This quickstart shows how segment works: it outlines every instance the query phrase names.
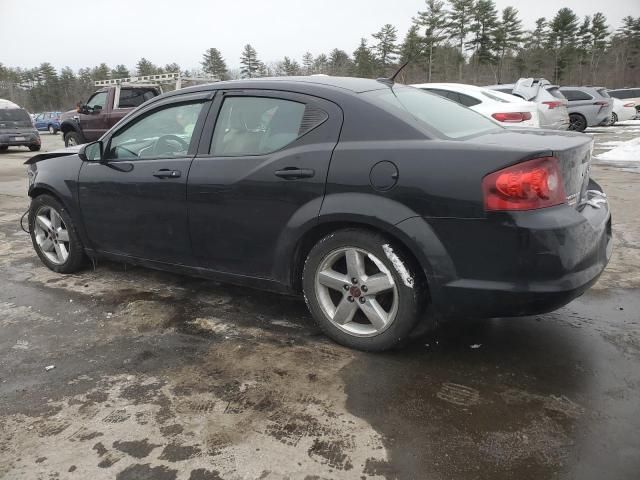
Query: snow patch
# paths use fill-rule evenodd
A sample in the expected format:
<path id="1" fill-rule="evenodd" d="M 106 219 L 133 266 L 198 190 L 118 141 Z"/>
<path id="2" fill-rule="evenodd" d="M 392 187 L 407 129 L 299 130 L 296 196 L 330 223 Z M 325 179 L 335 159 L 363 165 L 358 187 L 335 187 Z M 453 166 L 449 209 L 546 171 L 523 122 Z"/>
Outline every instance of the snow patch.
<path id="1" fill-rule="evenodd" d="M 382 247 L 385 254 L 396 270 L 402 279 L 403 283 L 409 288 L 413 288 L 414 282 L 413 278 L 404 264 L 401 259 L 397 256 L 392 248 L 389 244 L 384 244 Z"/>
<path id="2" fill-rule="evenodd" d="M 596 157 L 598 160 L 613 161 L 619 161 L 640 162 L 640 136 L 631 140 L 622 143 L 618 146 Z"/>

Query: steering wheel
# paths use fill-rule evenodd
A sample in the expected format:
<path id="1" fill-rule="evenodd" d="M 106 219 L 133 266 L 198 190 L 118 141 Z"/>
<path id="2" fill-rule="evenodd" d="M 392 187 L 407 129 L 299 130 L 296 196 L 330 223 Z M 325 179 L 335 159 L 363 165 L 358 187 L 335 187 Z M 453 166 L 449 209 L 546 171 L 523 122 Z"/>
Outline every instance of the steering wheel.
<path id="1" fill-rule="evenodd" d="M 155 156 L 159 156 L 163 154 L 172 153 L 176 153 L 180 151 L 184 151 L 188 150 L 189 144 L 184 140 L 178 136 L 173 134 L 169 134 L 161 136 L 157 139 L 153 148 L 153 152 Z M 181 148 L 176 149 L 176 142 Z"/>

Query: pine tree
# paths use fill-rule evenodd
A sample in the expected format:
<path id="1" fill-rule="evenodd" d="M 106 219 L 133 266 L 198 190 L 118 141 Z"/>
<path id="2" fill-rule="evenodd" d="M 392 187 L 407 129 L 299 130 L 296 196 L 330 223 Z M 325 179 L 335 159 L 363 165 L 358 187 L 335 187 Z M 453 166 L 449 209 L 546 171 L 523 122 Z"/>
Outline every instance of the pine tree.
<path id="1" fill-rule="evenodd" d="M 300 74 L 300 67 L 296 60 L 291 60 L 289 57 L 285 56 L 283 60 L 279 65 L 279 69 L 284 76 L 294 76 Z"/>
<path id="2" fill-rule="evenodd" d="M 496 79 L 499 84 L 502 80 L 504 60 L 507 52 L 517 49 L 523 38 L 522 22 L 518 17 L 518 10 L 510 6 L 503 9 L 501 20 L 494 32 L 494 40 L 498 58 L 497 78 Z"/>
<path id="3" fill-rule="evenodd" d="M 158 67 L 144 57 L 137 62 L 136 68 L 137 76 L 143 76 L 154 75 L 158 73 Z"/>
<path id="4" fill-rule="evenodd" d="M 367 45 L 367 40 L 362 37 L 359 47 L 353 52 L 353 73 L 356 77 L 367 78 L 372 78 L 375 74 L 376 65 L 374 57 L 371 50 Z"/>
<path id="5" fill-rule="evenodd" d="M 329 73 L 336 76 L 344 76 L 348 75 L 350 71 L 352 66 L 352 62 L 350 58 L 346 52 L 337 48 L 332 50 L 329 57 L 328 65 Z"/>
<path id="6" fill-rule="evenodd" d="M 427 59 L 427 81 L 431 82 L 432 77 L 434 49 L 438 47 L 446 38 L 447 17 L 447 13 L 444 9 L 444 2 L 439 0 L 426 0 L 427 10 L 419 12 L 415 23 L 425 28 L 424 39 L 424 43 Z M 414 33 L 410 30 L 401 48 L 401 57 L 405 62 L 405 49 L 409 35 Z"/>
<path id="7" fill-rule="evenodd" d="M 314 63 L 314 69 L 315 73 L 322 74 L 327 74 L 329 70 L 329 59 L 326 54 L 322 53 L 315 58 Z"/>
<path id="8" fill-rule="evenodd" d="M 389 65 L 393 63 L 397 58 L 398 49 L 397 42 L 397 28 L 390 24 L 386 24 L 377 32 L 371 36 L 378 41 L 373 47 L 377 62 L 381 68 L 381 72 L 384 74 Z"/>
<path id="9" fill-rule="evenodd" d="M 447 28 L 449 38 L 456 40 L 459 48 L 458 71 L 458 79 L 462 82 L 463 70 L 463 66 L 465 61 L 464 52 L 464 47 L 465 41 L 469 33 L 471 23 L 473 16 L 474 0 L 451 0 L 451 9 L 449 13 Z"/>
<path id="10" fill-rule="evenodd" d="M 493 52 L 494 46 L 495 31 L 498 24 L 497 12 L 493 0 L 478 0 L 475 5 L 471 20 L 473 20 L 469 29 L 473 36 L 471 40 L 466 43 L 468 49 L 473 50 L 473 57 L 475 81 L 478 82 L 478 72 L 480 65 L 489 63 L 494 60 Z"/>
<path id="11" fill-rule="evenodd" d="M 165 73 L 181 73 L 181 69 L 180 65 L 175 62 L 168 64 L 165 65 L 163 69 Z"/>
<path id="12" fill-rule="evenodd" d="M 590 61 L 590 69 L 592 77 L 591 83 L 596 84 L 596 74 L 598 70 L 600 60 L 601 60 L 605 52 L 605 48 L 607 47 L 607 38 L 609 35 L 606 17 L 600 11 L 594 14 L 591 23 L 591 43 L 590 48 L 591 52 Z"/>
<path id="13" fill-rule="evenodd" d="M 116 79 L 126 78 L 130 77 L 130 73 L 126 66 L 121 64 L 115 66 L 115 68 L 111 70 L 111 78 Z"/>
<path id="14" fill-rule="evenodd" d="M 93 68 L 91 73 L 94 81 L 98 81 L 103 80 L 110 78 L 111 70 L 106 63 L 101 63 L 101 64 Z"/>
<path id="15" fill-rule="evenodd" d="M 306 75 L 310 75 L 313 73 L 314 67 L 314 58 L 311 52 L 307 52 L 303 55 L 302 59 L 303 69 L 303 73 Z"/>
<path id="16" fill-rule="evenodd" d="M 203 59 L 201 63 L 204 73 L 211 75 L 220 79 L 221 80 L 225 80 L 229 78 L 229 72 L 225 61 L 220 52 L 217 48 L 209 48 L 203 55 Z"/>
<path id="17" fill-rule="evenodd" d="M 559 83 L 570 66 L 572 58 L 572 49 L 576 42 L 576 35 L 578 28 L 578 18 L 574 12 L 570 9 L 565 7 L 560 9 L 550 23 L 550 32 L 548 40 L 548 45 L 554 52 L 554 83 Z"/>
<path id="18" fill-rule="evenodd" d="M 262 76 L 266 67 L 258 60 L 256 51 L 250 44 L 246 44 L 242 53 L 240 61 L 241 65 L 241 75 L 245 78 L 252 78 Z"/>

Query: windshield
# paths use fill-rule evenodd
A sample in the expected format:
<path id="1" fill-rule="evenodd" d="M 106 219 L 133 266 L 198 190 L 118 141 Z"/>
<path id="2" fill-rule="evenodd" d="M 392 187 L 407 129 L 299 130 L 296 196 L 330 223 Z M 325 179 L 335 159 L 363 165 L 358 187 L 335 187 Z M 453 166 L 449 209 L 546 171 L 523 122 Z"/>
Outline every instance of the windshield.
<path id="1" fill-rule="evenodd" d="M 470 109 L 437 95 L 414 88 L 408 87 L 396 86 L 391 88 L 372 91 L 364 93 L 373 103 L 388 111 L 400 110 L 411 115 L 416 120 L 446 137 L 453 139 L 501 130 L 502 128 L 480 114 Z"/>
<path id="2" fill-rule="evenodd" d="M 0 109 L 0 128 L 21 127 L 28 127 L 32 126 L 30 117 L 25 110 L 21 109 Z"/>

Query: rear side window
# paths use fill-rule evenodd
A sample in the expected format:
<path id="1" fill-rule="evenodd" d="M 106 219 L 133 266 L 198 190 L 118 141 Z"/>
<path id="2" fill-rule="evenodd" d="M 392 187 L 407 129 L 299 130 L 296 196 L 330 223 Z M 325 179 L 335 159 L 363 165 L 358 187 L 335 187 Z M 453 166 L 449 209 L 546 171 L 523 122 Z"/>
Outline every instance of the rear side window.
<path id="1" fill-rule="evenodd" d="M 263 97 L 229 97 L 224 100 L 218 116 L 210 149 L 210 153 L 216 156 L 243 156 L 268 154 L 280 149 L 291 143 L 304 133 L 310 130 L 308 121 L 304 121 L 306 106 L 302 103 L 283 99 Z M 320 114 L 310 121 L 314 124 L 311 129 L 326 119 L 326 115 Z"/>
<path id="2" fill-rule="evenodd" d="M 475 111 L 450 102 L 436 95 L 410 87 L 394 87 L 363 93 L 371 102 L 392 113 L 399 112 L 411 115 L 415 121 L 449 138 L 457 138 L 499 131 L 503 129 L 490 120 Z"/>
<path id="3" fill-rule="evenodd" d="M 120 93 L 119 104 L 119 108 L 133 108 L 137 107 L 141 105 L 148 100 L 156 96 L 157 94 L 155 90 L 151 89 L 121 89 Z"/>
<path id="4" fill-rule="evenodd" d="M 471 96 L 458 92 L 459 97 L 460 99 L 460 103 L 465 106 L 469 107 L 483 103 L 479 100 Z"/>
<path id="5" fill-rule="evenodd" d="M 605 88 L 601 88 L 596 90 L 601 96 L 606 98 L 610 98 L 610 96 Z"/>
<path id="6" fill-rule="evenodd" d="M 590 100 L 593 98 L 588 94 L 584 92 L 577 90 L 562 90 L 563 95 L 565 96 L 567 100 L 571 101 Z"/>
<path id="7" fill-rule="evenodd" d="M 480 104 L 481 101 L 473 97 L 457 92 L 441 89 L 433 89 L 429 88 L 424 90 L 438 95 L 449 99 L 459 104 L 469 107 Z"/>

